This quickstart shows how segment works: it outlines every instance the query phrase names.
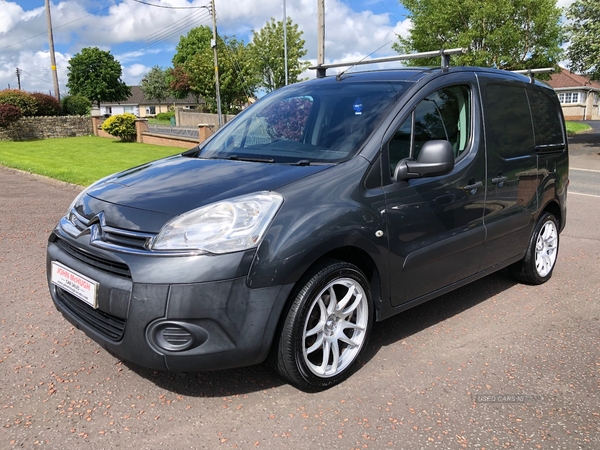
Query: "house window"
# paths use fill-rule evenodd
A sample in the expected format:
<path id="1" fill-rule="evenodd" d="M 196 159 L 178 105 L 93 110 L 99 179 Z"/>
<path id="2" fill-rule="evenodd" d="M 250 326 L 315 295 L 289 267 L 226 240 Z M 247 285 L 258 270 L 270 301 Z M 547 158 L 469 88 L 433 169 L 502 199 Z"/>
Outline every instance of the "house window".
<path id="1" fill-rule="evenodd" d="M 580 101 L 583 101 L 583 98 L 580 98 L 580 93 L 578 92 L 566 92 L 564 93 L 560 93 L 559 95 L 559 99 L 561 104 L 565 104 L 580 103 Z"/>
<path id="2" fill-rule="evenodd" d="M 155 115 L 156 113 L 156 107 L 154 106 L 147 106 L 146 109 L 146 114 Z"/>

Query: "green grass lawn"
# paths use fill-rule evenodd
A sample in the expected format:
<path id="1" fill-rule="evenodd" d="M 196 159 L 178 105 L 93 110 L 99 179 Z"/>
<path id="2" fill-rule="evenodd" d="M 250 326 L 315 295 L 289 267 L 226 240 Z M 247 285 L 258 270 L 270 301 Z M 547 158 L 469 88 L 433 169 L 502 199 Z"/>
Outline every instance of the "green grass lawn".
<path id="1" fill-rule="evenodd" d="M 566 124 L 567 133 L 570 135 L 575 134 L 582 131 L 586 131 L 592 128 L 588 125 L 583 123 L 577 122 L 567 121 Z"/>
<path id="2" fill-rule="evenodd" d="M 182 152 L 181 148 L 157 146 L 139 143 L 129 143 L 111 139 L 91 136 L 27 141 L 0 141 L 0 165 L 46 176 L 78 185 L 86 186 L 107 175 L 157 159 Z"/>

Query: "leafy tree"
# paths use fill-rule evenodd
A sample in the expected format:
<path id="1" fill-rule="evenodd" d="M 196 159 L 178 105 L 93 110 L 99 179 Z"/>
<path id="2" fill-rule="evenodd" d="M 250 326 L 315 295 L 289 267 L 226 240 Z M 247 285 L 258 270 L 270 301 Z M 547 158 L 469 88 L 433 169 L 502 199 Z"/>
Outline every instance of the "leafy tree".
<path id="1" fill-rule="evenodd" d="M 169 72 L 170 88 L 180 99 L 191 92 L 199 101 L 199 97 L 203 97 L 206 103 L 207 109 L 212 112 L 217 111 L 216 102 L 215 75 L 213 50 L 210 45 L 212 34 L 209 27 L 201 26 L 190 31 L 187 36 L 181 37 L 177 52 L 173 58 L 174 69 Z M 217 37 L 217 50 L 219 57 L 219 75 L 222 109 L 223 113 L 234 113 L 239 111 L 241 107 L 253 93 L 257 86 L 257 82 L 251 61 L 251 55 L 243 41 L 239 41 L 234 37 Z"/>
<path id="2" fill-rule="evenodd" d="M 133 114 L 125 113 L 126 114 L 115 115 L 111 116 L 104 121 L 102 125 L 102 130 L 124 141 L 133 141 L 137 138 L 136 133 L 135 122 L 136 118 Z"/>
<path id="3" fill-rule="evenodd" d="M 167 72 L 158 66 L 154 66 L 142 79 L 140 83 L 140 87 L 146 99 L 154 99 L 160 104 L 169 96 L 169 84 L 167 78 Z"/>
<path id="4" fill-rule="evenodd" d="M 197 104 L 199 102 L 200 93 L 194 92 L 191 87 L 189 74 L 182 64 L 167 70 L 167 78 L 169 90 L 174 97 L 178 99 L 183 99 L 190 95 L 194 95 Z"/>
<path id="5" fill-rule="evenodd" d="M 90 100 L 83 96 L 79 95 L 68 95 L 70 96 L 63 97 L 61 101 L 62 108 L 65 115 L 76 115 L 85 116 L 90 114 L 92 104 Z"/>
<path id="6" fill-rule="evenodd" d="M 173 65 L 174 67 L 183 66 L 198 54 L 208 50 L 212 51 L 211 42 L 213 35 L 211 28 L 207 26 L 200 26 L 190 30 L 187 35 L 181 36 L 178 44 L 176 48 L 176 52 L 172 59 Z"/>
<path id="7" fill-rule="evenodd" d="M 570 60 L 569 68 L 575 72 L 584 73 L 589 73 L 592 79 L 596 80 L 600 80 L 600 2 L 597 0 L 577 0 L 568 9 L 566 15 L 572 22 L 567 28 L 571 43 L 567 51 L 568 57 Z"/>
<path id="8" fill-rule="evenodd" d="M 35 99 L 37 103 L 37 107 L 36 116 L 56 116 L 61 114 L 62 110 L 61 103 L 53 96 L 46 94 L 38 92 L 31 94 Z"/>
<path id="9" fill-rule="evenodd" d="M 557 8 L 555 0 L 402 0 L 402 4 L 408 9 L 413 25 L 410 36 L 406 39 L 402 38 L 393 47 L 400 53 L 419 52 L 460 47 L 469 49 L 466 54 L 453 57 L 454 64 L 493 67 L 510 70 L 556 66 L 561 56 L 562 30 L 560 23 L 561 10 Z M 409 65 L 439 65 L 439 58 L 431 60 L 412 60 Z"/>
<path id="10" fill-rule="evenodd" d="M 130 88 L 121 80 L 122 72 L 121 65 L 113 56 L 110 52 L 101 50 L 96 47 L 91 48 L 83 48 L 80 53 L 76 54 L 70 59 L 68 67 L 68 80 L 67 85 L 72 95 L 82 95 L 90 100 L 100 106 L 100 102 L 117 102 L 125 100 L 131 95 Z"/>
<path id="11" fill-rule="evenodd" d="M 259 32 L 253 31 L 253 41 L 250 47 L 255 69 L 260 79 L 260 86 L 268 91 L 272 91 L 285 85 L 285 62 L 283 21 L 276 22 L 273 17 Z M 302 38 L 303 32 L 299 30 L 297 24 L 293 24 L 292 19 L 287 19 L 286 33 L 288 64 L 288 83 L 298 83 L 300 74 L 307 69 L 310 63 L 300 61 L 308 52 L 304 49 L 305 42 Z"/>
<path id="12" fill-rule="evenodd" d="M 36 99 L 30 94 L 24 91 L 15 89 L 7 89 L 0 91 L 0 104 L 8 105 L 12 105 L 19 108 L 23 116 L 33 116 L 37 113 L 38 105 Z"/>

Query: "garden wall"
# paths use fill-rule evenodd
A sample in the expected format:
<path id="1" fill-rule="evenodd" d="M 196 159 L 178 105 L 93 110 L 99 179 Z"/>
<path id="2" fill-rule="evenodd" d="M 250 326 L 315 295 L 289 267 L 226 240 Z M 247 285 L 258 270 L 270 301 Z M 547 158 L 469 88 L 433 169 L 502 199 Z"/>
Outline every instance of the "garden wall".
<path id="1" fill-rule="evenodd" d="M 16 122 L 8 125 L 7 127 L 0 127 L 0 140 L 20 140 L 37 139 L 56 138 L 93 135 L 93 130 L 91 117 L 87 116 L 50 116 L 46 117 L 23 117 Z"/>

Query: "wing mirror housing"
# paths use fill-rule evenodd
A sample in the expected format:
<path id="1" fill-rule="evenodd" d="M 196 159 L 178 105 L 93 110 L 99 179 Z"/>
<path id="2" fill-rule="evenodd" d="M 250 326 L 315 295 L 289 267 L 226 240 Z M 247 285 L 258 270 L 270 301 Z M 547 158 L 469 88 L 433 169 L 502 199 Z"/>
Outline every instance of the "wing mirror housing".
<path id="1" fill-rule="evenodd" d="M 416 161 L 410 160 L 404 160 L 399 162 L 395 169 L 394 178 L 395 181 L 401 181 L 416 178 L 431 177 L 443 175 L 451 172 L 454 167 L 454 153 L 451 144 L 446 140 L 432 140 L 425 143 L 422 148 Z"/>

